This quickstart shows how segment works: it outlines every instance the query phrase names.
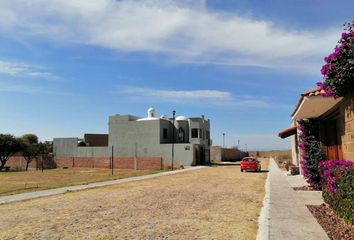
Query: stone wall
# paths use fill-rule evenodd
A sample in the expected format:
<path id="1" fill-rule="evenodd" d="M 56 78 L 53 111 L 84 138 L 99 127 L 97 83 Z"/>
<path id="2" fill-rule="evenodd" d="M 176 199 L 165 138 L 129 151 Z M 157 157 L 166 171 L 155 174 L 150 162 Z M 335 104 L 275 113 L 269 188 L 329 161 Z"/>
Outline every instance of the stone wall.
<path id="1" fill-rule="evenodd" d="M 342 145 L 343 157 L 345 160 L 349 160 L 354 161 L 354 96 L 352 95 L 343 100 L 342 107 L 343 108 L 342 112 L 344 112 L 344 132 L 343 130 L 344 135 L 342 137 Z"/>

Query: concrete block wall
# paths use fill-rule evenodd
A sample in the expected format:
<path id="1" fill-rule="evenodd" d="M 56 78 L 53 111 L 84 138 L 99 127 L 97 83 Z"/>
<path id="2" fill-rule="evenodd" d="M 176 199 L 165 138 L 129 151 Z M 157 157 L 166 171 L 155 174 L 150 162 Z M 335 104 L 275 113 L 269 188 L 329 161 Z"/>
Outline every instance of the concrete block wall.
<path id="1" fill-rule="evenodd" d="M 224 148 L 217 146 L 212 146 L 211 149 L 211 161 L 215 162 L 226 161 L 230 161 L 241 160 L 245 155 L 245 153 L 237 149 L 233 148 Z"/>

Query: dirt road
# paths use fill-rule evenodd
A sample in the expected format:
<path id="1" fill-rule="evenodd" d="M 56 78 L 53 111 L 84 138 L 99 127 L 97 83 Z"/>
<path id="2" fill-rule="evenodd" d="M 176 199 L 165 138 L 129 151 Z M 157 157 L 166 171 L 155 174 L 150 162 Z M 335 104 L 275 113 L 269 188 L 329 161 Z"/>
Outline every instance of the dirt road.
<path id="1" fill-rule="evenodd" d="M 120 185 L 76 192 L 26 201 L 8 204 L 0 206 L 0 239 L 255 239 L 258 226 L 258 215 L 261 207 L 264 194 L 264 184 L 267 173 L 241 173 L 238 166 L 219 166 L 152 179 Z M 263 170 L 268 166 L 268 160 L 262 160 Z"/>

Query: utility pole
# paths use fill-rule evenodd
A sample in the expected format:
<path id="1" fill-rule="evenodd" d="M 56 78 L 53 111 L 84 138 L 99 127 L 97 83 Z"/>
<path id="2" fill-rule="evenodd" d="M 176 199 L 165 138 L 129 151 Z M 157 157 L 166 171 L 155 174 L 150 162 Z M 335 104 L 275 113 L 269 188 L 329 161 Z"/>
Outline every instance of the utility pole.
<path id="1" fill-rule="evenodd" d="M 175 132 L 175 116 L 176 112 L 177 111 L 173 110 L 173 119 L 172 134 L 172 172 L 174 169 L 174 145 L 175 139 L 174 141 L 175 136 L 174 138 Z"/>
<path id="2" fill-rule="evenodd" d="M 111 162 L 111 169 L 112 167 L 111 172 L 112 176 L 114 173 L 114 147 L 112 144 Z"/>
<path id="3" fill-rule="evenodd" d="M 223 148 L 225 148 L 225 133 L 223 133 Z"/>

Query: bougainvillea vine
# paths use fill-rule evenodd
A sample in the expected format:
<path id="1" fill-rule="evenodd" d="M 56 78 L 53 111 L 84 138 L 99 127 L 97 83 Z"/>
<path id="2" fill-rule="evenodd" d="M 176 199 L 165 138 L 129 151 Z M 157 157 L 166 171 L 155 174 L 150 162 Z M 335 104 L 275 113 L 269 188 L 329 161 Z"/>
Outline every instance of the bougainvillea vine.
<path id="1" fill-rule="evenodd" d="M 324 82 L 317 83 L 317 85 L 320 89 L 324 90 L 322 96 L 325 97 L 343 97 L 347 95 L 349 91 L 353 91 L 354 87 L 354 22 L 345 24 L 345 32 L 342 33 L 341 37 L 336 46 L 331 54 L 324 58 L 325 63 L 321 69 L 321 73 L 324 78 Z"/>
<path id="2" fill-rule="evenodd" d="M 318 167 L 319 163 L 325 159 L 325 156 L 320 147 L 319 135 L 318 124 L 316 120 L 312 119 L 302 120 L 298 121 L 298 130 L 299 142 L 298 146 L 300 149 L 300 165 L 302 173 L 309 184 L 315 189 L 321 189 L 322 184 L 321 183 L 321 179 L 318 171 Z"/>

